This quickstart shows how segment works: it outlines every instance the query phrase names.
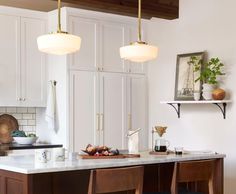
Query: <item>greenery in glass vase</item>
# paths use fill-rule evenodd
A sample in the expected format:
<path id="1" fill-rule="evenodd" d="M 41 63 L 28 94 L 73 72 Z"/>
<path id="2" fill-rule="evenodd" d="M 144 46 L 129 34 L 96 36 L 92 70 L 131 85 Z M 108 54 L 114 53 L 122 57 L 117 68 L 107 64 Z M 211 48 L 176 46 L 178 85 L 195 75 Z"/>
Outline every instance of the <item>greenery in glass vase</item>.
<path id="1" fill-rule="evenodd" d="M 218 57 L 215 58 L 211 58 L 208 62 L 203 64 L 203 68 L 202 65 L 202 61 L 198 58 L 196 56 L 192 56 L 194 57 L 191 57 L 189 63 L 192 63 L 194 67 L 194 72 L 200 71 L 202 67 L 202 70 L 199 77 L 195 79 L 195 82 L 199 81 L 199 80 L 203 82 L 203 83 L 210 84 L 216 84 L 218 83 L 217 78 L 220 75 L 225 75 L 225 73 L 223 73 L 223 69 L 224 65 L 220 60 Z"/>

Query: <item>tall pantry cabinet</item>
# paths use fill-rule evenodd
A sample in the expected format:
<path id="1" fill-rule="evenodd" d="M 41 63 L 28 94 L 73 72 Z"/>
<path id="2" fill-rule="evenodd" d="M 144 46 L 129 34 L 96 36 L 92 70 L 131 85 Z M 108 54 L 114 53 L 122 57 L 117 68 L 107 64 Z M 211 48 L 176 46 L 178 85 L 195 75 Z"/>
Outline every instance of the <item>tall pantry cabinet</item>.
<path id="1" fill-rule="evenodd" d="M 82 38 L 82 42 L 80 51 L 74 54 L 68 55 L 59 61 L 66 61 L 67 80 L 68 84 L 64 87 L 64 91 L 68 91 L 67 103 L 63 109 L 58 112 L 68 111 L 68 119 L 66 125 L 68 128 L 67 138 L 68 146 L 71 150 L 79 152 L 89 143 L 96 145 L 106 145 L 113 148 L 126 149 L 128 140 L 126 136 L 129 128 L 143 128 L 143 132 L 140 136 L 140 149 L 147 149 L 147 145 L 148 133 L 146 116 L 147 114 L 146 107 L 146 81 L 145 70 L 142 64 L 134 68 L 134 64 L 122 60 L 119 55 L 119 47 L 129 44 L 132 38 L 133 30 L 136 25 L 136 20 L 131 18 L 101 13 L 69 8 L 63 8 L 62 12 L 64 28 L 73 34 L 78 35 Z M 60 77 L 57 77 L 60 83 Z"/>
<path id="2" fill-rule="evenodd" d="M 125 148 L 125 131 L 126 127 L 124 121 L 125 117 L 126 89 L 126 76 L 122 74 L 110 73 L 102 73 L 86 71 L 72 71 L 70 74 L 70 100 L 71 104 L 70 108 L 71 112 L 71 129 L 73 129 L 72 134 L 73 149 L 77 151 L 81 150 L 86 144 L 90 143 L 96 145 L 108 145 L 112 147 Z"/>

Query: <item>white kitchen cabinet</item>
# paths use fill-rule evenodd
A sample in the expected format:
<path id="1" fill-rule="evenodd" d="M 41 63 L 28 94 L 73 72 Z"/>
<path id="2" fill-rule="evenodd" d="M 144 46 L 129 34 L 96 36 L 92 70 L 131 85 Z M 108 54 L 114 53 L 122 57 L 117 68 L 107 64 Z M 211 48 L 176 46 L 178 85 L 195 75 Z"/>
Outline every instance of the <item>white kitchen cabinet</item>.
<path id="1" fill-rule="evenodd" d="M 145 73 L 141 67 L 136 70 L 132 69 L 128 71 L 130 67 L 128 61 L 124 61 L 120 58 L 119 51 L 120 47 L 130 44 L 129 42 L 137 40 L 136 31 L 136 19 L 84 10 L 69 8 L 62 8 L 62 28 L 70 33 L 80 36 L 82 39 L 81 50 L 76 53 L 59 58 L 54 56 L 49 55 L 49 75 L 50 79 L 54 79 L 61 83 L 60 87 L 57 91 L 58 105 L 58 118 L 65 118 L 59 127 L 59 132 L 67 132 L 59 135 L 65 145 L 69 150 L 79 152 L 89 143 L 97 145 L 105 145 L 120 149 L 127 149 L 127 140 L 126 136 L 128 128 L 128 113 L 132 115 L 132 124 L 134 129 L 140 127 L 146 130 L 147 115 L 145 98 L 146 92 L 143 84 L 146 84 L 145 79 L 141 79 Z M 57 15 L 57 11 L 53 11 L 48 14 L 49 27 L 49 31 L 53 31 L 56 29 Z M 141 148 L 146 146 L 146 138 L 144 141 L 140 135 Z M 130 101 L 131 91 L 134 98 Z M 135 77 L 132 72 L 138 76 Z M 60 68 L 57 67 L 59 62 Z M 132 105 L 128 104 L 132 101 Z M 134 29 L 132 32 L 130 28 Z M 131 83 L 132 87 L 129 87 Z"/>
<path id="2" fill-rule="evenodd" d="M 84 70 L 88 70 L 93 71 L 99 68 L 99 41 L 100 43 L 99 36 L 99 24 L 97 20 L 91 19 L 87 19 L 73 16 L 69 16 L 69 30 L 72 34 L 80 36 L 82 40 L 80 51 L 75 53 L 70 56 L 70 67 L 71 69 Z"/>
<path id="3" fill-rule="evenodd" d="M 70 74 L 70 129 L 70 133 L 71 149 L 78 152 L 85 148 L 88 143 L 96 145 L 100 144 L 99 143 L 99 109 L 98 111 L 99 105 L 98 85 L 98 81 L 97 73 L 85 71 L 72 71 Z"/>
<path id="4" fill-rule="evenodd" d="M 127 126 L 128 130 L 133 129 L 141 128 L 142 129 L 139 134 L 139 149 L 142 150 L 147 150 L 148 148 L 148 138 L 147 117 L 147 96 L 146 77 L 141 75 L 129 75 L 127 79 Z"/>
<path id="5" fill-rule="evenodd" d="M 126 144 L 126 137 L 125 118 L 126 112 L 125 108 L 126 104 L 126 75 L 122 74 L 112 73 L 101 73 L 100 76 L 100 118 L 101 116 L 100 129 L 101 135 L 100 144 L 111 146 L 113 148 L 124 149 Z"/>
<path id="6" fill-rule="evenodd" d="M 125 131 L 125 125 L 124 118 L 125 120 L 126 86 L 126 79 L 125 75 L 109 73 L 98 73 L 86 71 L 72 71 L 70 74 L 70 140 L 70 149 L 79 152 L 89 143 L 96 145 L 108 145 L 114 148 L 124 149 L 126 144 Z"/>
<path id="7" fill-rule="evenodd" d="M 46 29 L 46 25 L 45 21 L 37 19 L 27 18 L 21 18 L 21 76 L 21 106 L 31 106 L 42 107 L 46 105 L 46 59 L 44 54 L 38 50 L 37 43 L 37 37 L 45 33 Z"/>
<path id="8" fill-rule="evenodd" d="M 87 18 L 73 16 L 69 16 L 69 21 L 68 28 L 70 33 L 80 36 L 82 40 L 81 48 L 79 52 L 72 54 L 69 58 L 69 64 L 70 69 L 75 70 L 83 70 L 96 71 L 94 70 L 109 72 L 125 72 L 126 70 L 125 61 L 120 58 L 119 49 L 123 46 L 128 42 L 128 30 L 126 29 L 126 25 L 120 23 L 114 22 L 107 22 L 99 20 Z"/>
<path id="9" fill-rule="evenodd" d="M 0 39 L 1 43 L 0 48 L 1 53 L 0 58 L 0 69 L 1 73 L 0 80 L 0 89 L 2 94 L 0 97 L 0 106 L 45 106 L 46 102 L 46 82 L 45 84 L 46 78 L 46 66 L 45 55 L 38 51 L 36 39 L 40 35 L 46 32 L 46 24 L 45 20 L 26 18 L 18 16 L 13 16 L 1 14 L 0 17 L 0 25 L 4 26 L 1 30 L 0 35 Z"/>
<path id="10" fill-rule="evenodd" d="M 21 95 L 20 86 L 20 30 L 20 17 L 3 15 L 0 15 L 0 23 L 2 27 L 0 31 L 0 43 L 1 41 L 0 48 L 0 89 L 1 93 L 0 98 L 0 106 L 20 105 L 20 101 L 16 100 L 19 99 Z"/>
<path id="11" fill-rule="evenodd" d="M 118 23 L 112 22 L 102 22 L 101 25 L 101 42 L 100 46 L 101 54 L 101 66 L 103 71 L 118 72 L 123 72 L 125 71 L 124 60 L 121 59 L 119 53 L 120 47 L 124 46 L 127 36 L 126 30 L 124 25 Z"/>

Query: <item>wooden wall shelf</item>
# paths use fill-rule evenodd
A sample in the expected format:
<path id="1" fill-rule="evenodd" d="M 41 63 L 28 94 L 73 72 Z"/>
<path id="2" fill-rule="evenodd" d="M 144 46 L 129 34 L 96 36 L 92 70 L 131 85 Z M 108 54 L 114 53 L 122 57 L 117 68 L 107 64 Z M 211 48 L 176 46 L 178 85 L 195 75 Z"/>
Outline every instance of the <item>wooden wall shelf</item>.
<path id="1" fill-rule="evenodd" d="M 199 101 L 162 101 L 159 103 L 163 104 L 167 104 L 173 107 L 176 112 L 178 116 L 178 118 L 180 118 L 181 106 L 183 104 L 213 104 L 217 106 L 220 110 L 223 115 L 224 120 L 226 117 L 226 109 L 227 103 L 231 103 L 233 101 L 229 100 L 201 100 Z"/>

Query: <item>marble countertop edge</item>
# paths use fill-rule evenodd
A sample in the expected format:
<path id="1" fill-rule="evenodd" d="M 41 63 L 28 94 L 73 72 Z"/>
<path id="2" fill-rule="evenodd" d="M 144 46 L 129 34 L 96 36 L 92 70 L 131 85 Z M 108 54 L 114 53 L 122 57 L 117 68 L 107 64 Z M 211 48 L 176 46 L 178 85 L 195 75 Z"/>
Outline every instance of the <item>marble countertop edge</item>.
<path id="1" fill-rule="evenodd" d="M 51 172 L 60 172 L 80 170 L 85 170 L 101 168 L 123 167 L 128 166 L 145 165 L 152 164 L 165 163 L 182 161 L 199 160 L 212 159 L 223 158 L 227 156 L 223 154 L 188 154 L 180 156 L 170 155 L 164 156 L 142 155 L 142 153 L 140 158 L 118 159 L 98 159 L 94 160 L 84 159 L 80 159 L 76 161 L 69 161 L 67 160 L 63 162 L 53 162 L 43 163 L 39 164 L 34 162 L 34 155 L 26 156 L 18 156 L 4 157 L 0 158 L 0 169 L 24 174 L 50 173 Z"/>

